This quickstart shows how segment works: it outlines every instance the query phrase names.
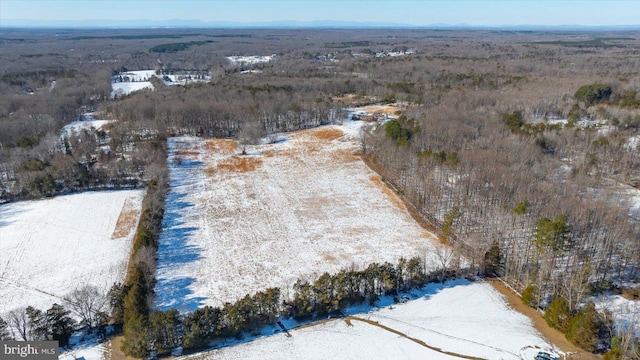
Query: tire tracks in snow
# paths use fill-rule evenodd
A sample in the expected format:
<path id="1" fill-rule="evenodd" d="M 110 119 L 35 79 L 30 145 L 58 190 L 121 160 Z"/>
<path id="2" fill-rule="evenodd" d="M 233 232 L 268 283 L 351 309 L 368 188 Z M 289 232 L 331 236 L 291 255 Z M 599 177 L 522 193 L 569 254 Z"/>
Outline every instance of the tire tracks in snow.
<path id="1" fill-rule="evenodd" d="M 432 346 L 421 340 L 416 338 L 411 337 L 404 333 L 397 330 L 381 324 L 375 321 L 354 316 L 349 316 L 345 318 L 345 321 L 358 321 L 363 322 L 368 324 L 382 329 L 414 342 L 420 345 L 433 351 L 447 355 L 465 359 L 478 360 L 487 360 L 484 358 L 476 357 L 443 350 L 440 348 Z"/>
<path id="2" fill-rule="evenodd" d="M 458 337 L 423 327 L 407 322 L 390 317 L 378 314 L 370 314 L 373 316 L 401 323 L 422 330 L 434 333 L 443 336 L 447 338 L 469 343 L 491 349 L 498 352 L 505 353 L 516 356 L 517 358 L 518 354 L 493 346 L 467 339 Z M 373 320 L 367 319 L 361 319 L 369 322 L 373 322 L 373 324 L 381 325 Z M 478 359 L 476 356 L 471 358 Z M 360 319 L 362 318 L 354 317 L 353 318 Z"/>
<path id="3" fill-rule="evenodd" d="M 0 283 L 3 283 L 13 287 L 31 292 L 36 292 L 65 302 L 69 302 L 67 300 L 61 297 L 45 291 L 22 284 L 17 283 L 8 279 L 0 277 Z"/>

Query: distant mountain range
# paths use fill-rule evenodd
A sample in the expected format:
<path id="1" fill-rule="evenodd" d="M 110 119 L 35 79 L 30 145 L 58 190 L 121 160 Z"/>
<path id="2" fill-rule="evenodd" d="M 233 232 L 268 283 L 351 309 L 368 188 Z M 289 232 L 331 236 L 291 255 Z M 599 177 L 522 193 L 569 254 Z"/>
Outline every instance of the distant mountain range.
<path id="1" fill-rule="evenodd" d="M 168 20 L 156 21 L 143 19 L 129 20 L 106 20 L 102 19 L 88 20 L 49 20 L 45 21 L 26 19 L 1 19 L 0 28 L 129 28 L 236 28 L 240 29 L 259 28 L 281 28 L 285 29 L 322 28 L 372 29 L 381 28 L 414 29 L 483 29 L 516 30 L 640 30 L 640 24 L 620 25 L 601 25 L 597 26 L 575 25 L 491 25 L 447 24 L 416 25 L 387 22 L 369 22 L 322 20 L 316 21 L 278 21 L 256 22 L 207 22 L 199 20 Z"/>

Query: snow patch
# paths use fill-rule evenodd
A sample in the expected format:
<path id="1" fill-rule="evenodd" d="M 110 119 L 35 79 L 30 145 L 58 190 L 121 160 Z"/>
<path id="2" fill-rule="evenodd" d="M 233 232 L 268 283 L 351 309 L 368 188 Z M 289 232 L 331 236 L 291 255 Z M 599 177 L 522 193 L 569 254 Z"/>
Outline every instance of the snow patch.
<path id="1" fill-rule="evenodd" d="M 82 132 L 82 130 L 93 130 L 91 129 L 99 130 L 105 125 L 116 121 L 114 120 L 97 120 L 93 118 L 92 114 L 83 114 L 85 120 L 77 121 L 73 122 L 63 127 L 62 132 L 63 135 L 70 136 L 74 134 L 78 134 Z"/>
<path id="2" fill-rule="evenodd" d="M 640 301 L 635 301 L 629 300 L 619 295 L 605 295 L 594 298 L 594 302 L 596 306 L 597 310 L 607 309 L 611 312 L 614 320 L 614 326 L 621 331 L 624 332 L 628 330 L 634 333 L 636 337 L 640 338 Z"/>
<path id="3" fill-rule="evenodd" d="M 118 82 L 112 83 L 112 87 L 111 98 L 127 95 L 133 92 L 142 90 L 147 89 L 153 90 L 154 88 L 150 81 L 142 81 L 138 82 Z"/>
<path id="4" fill-rule="evenodd" d="M 625 144 L 624 147 L 630 150 L 637 150 L 639 145 L 640 145 L 640 135 L 636 135 L 629 138 Z"/>
<path id="5" fill-rule="evenodd" d="M 249 64 L 266 63 L 271 61 L 275 59 L 277 55 L 273 54 L 268 56 L 257 55 L 249 56 L 232 56 L 226 57 L 232 65 L 241 64 Z"/>

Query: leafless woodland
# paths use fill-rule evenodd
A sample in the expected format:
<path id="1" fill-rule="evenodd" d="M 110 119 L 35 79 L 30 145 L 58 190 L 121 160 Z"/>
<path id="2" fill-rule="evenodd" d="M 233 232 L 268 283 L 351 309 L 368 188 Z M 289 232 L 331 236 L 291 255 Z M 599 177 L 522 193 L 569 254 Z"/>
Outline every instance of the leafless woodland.
<path id="1" fill-rule="evenodd" d="M 389 138 L 383 124 L 371 123 L 362 134 L 363 156 L 393 183 L 452 247 L 468 258 L 474 271 L 485 272 L 488 260 L 493 261 L 491 270 L 521 289 L 534 283 L 541 301 L 545 294 L 560 294 L 574 307 L 597 285 L 610 289 L 612 284 L 631 285 L 640 277 L 640 214 L 631 210 L 631 193 L 638 192 L 640 176 L 640 32 L 586 32 L 386 30 L 37 30 L 4 29 L 0 37 L 0 200 L 7 201 L 104 187 L 141 186 L 162 172 L 163 138 L 178 133 L 229 138 L 249 132 L 264 135 L 343 121 L 345 107 L 384 102 L 400 105 L 400 127 L 406 130 L 404 139 Z M 155 91 L 142 91 L 117 100 L 109 98 L 111 75 L 123 70 L 207 69 L 213 78 L 210 83 L 166 87 L 157 81 Z M 61 140 L 60 129 L 87 111 L 97 111 L 101 117 L 119 120 L 102 131 L 87 131 Z M 605 84 L 612 91 L 596 101 L 584 101 L 575 95 L 579 88 L 592 84 Z M 271 62 L 255 64 L 230 63 L 227 56 L 276 55 Z M 544 219 L 564 225 L 550 239 L 543 234 Z M 512 129 L 507 122 L 509 114 L 519 114 L 524 124 Z M 177 43 L 191 43 L 185 50 L 156 52 Z M 569 125 L 552 125 L 558 120 L 566 119 Z"/>

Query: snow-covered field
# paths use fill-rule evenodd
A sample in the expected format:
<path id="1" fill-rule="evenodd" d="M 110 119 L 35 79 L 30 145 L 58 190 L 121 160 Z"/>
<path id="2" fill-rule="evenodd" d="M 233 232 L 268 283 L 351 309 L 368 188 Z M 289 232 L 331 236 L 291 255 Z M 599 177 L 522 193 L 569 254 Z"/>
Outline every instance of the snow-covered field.
<path id="1" fill-rule="evenodd" d="M 139 70 L 137 71 L 129 71 L 122 73 L 116 76 L 122 76 L 125 82 L 139 82 L 150 81 L 152 77 L 156 76 L 156 70 Z"/>
<path id="2" fill-rule="evenodd" d="M 155 77 L 163 80 L 165 85 L 185 85 L 192 82 L 205 82 L 210 81 L 210 76 L 202 76 L 202 74 L 195 75 L 183 74 L 157 74 L 155 70 L 140 70 L 138 71 L 130 71 L 121 73 L 117 75 L 113 76 L 111 97 L 127 95 L 133 92 L 145 89 L 153 90 L 154 86 L 151 82 L 151 78 Z"/>
<path id="3" fill-rule="evenodd" d="M 373 262 L 397 262 L 400 257 L 427 256 L 428 269 L 437 268 L 435 237 L 420 227 L 410 215 L 401 200 L 381 182 L 380 177 L 366 166 L 354 153 L 359 150 L 356 139 L 361 122 L 346 121 L 342 126 L 336 125 L 301 131 L 283 136 L 284 141 L 247 148 L 249 155 L 241 157 L 237 142 L 229 140 L 204 140 L 187 137 L 171 138 L 168 143 L 171 190 L 167 199 L 164 227 L 159 245 L 156 293 L 156 307 L 160 309 L 175 308 L 185 312 L 206 305 L 220 305 L 273 286 L 282 287 L 284 296 L 299 277 L 313 279 L 324 272 L 335 272 L 348 267 L 362 268 Z"/>
<path id="4" fill-rule="evenodd" d="M 85 121 L 76 121 L 69 124 L 63 127 L 62 133 L 69 135 L 73 133 L 78 133 L 84 130 L 96 129 L 97 130 L 101 129 L 103 126 L 111 122 L 115 122 L 112 120 L 89 120 Z"/>
<path id="5" fill-rule="evenodd" d="M 533 360 L 538 351 L 559 352 L 535 330 L 527 317 L 510 308 L 503 297 L 490 284 L 481 282 L 473 283 L 462 279 L 441 284 L 430 284 L 425 289 L 415 292 L 415 299 L 402 304 L 391 304 L 390 298 L 382 299 L 385 306 L 364 312 L 355 307 L 347 312 L 353 316 L 289 331 L 290 337 L 281 333 L 233 346 L 195 355 L 199 358 L 232 359 L 280 359 L 285 358 L 310 359 L 454 359 L 461 355 L 492 359 L 520 359 Z"/>
<path id="6" fill-rule="evenodd" d="M 111 97 L 127 95 L 135 91 L 139 91 L 145 89 L 149 89 L 153 90 L 154 88 L 150 80 L 152 77 L 156 76 L 155 70 L 141 70 L 137 71 L 130 71 L 116 75 L 122 78 L 122 80 L 117 82 L 112 82 L 112 90 Z"/>
<path id="7" fill-rule="evenodd" d="M 11 203 L 0 206 L 0 314 L 30 305 L 45 311 L 55 302 L 62 303 L 64 297 L 75 289 L 84 285 L 94 285 L 106 292 L 114 282 L 124 280 L 132 239 L 139 216 L 144 191 L 137 190 L 89 192 L 40 200 Z"/>
<path id="8" fill-rule="evenodd" d="M 84 130 L 92 130 L 90 129 L 100 130 L 104 126 L 109 123 L 116 121 L 114 120 L 99 120 L 94 118 L 93 113 L 83 113 L 84 120 L 79 121 L 75 121 L 63 127 L 61 134 L 68 136 L 72 134 L 77 134 Z"/>
<path id="9" fill-rule="evenodd" d="M 277 56 L 275 55 L 263 56 L 259 55 L 249 56 L 231 56 L 227 57 L 231 64 L 253 64 L 270 62 Z"/>
<path id="10" fill-rule="evenodd" d="M 139 91 L 145 89 L 149 89 L 153 90 L 154 88 L 150 81 L 141 81 L 139 82 L 118 82 L 112 83 L 112 90 L 111 97 L 115 97 L 120 96 L 127 95 L 135 91 Z"/>

